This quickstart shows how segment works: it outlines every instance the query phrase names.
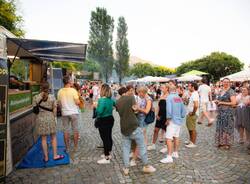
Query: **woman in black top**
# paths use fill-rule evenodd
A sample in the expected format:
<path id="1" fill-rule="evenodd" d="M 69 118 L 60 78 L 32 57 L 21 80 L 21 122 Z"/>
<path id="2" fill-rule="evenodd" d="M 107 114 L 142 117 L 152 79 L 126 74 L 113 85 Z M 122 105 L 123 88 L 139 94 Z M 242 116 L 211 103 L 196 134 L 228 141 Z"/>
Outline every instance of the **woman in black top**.
<path id="1" fill-rule="evenodd" d="M 163 95 L 160 98 L 158 105 L 158 113 L 156 117 L 156 122 L 154 130 L 152 145 L 148 146 L 148 150 L 154 150 L 155 148 L 155 144 L 157 140 L 159 131 L 161 128 L 165 133 L 166 129 L 166 99 L 169 93 L 169 89 L 168 85 L 163 85 L 162 87 L 161 85 Z"/>

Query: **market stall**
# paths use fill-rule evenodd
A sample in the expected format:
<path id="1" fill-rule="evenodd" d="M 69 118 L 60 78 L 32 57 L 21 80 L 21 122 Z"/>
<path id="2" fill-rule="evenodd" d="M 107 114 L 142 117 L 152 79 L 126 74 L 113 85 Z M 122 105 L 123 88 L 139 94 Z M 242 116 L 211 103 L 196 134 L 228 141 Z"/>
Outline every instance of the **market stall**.
<path id="1" fill-rule="evenodd" d="M 226 76 L 221 78 L 220 80 L 223 80 L 224 78 L 228 78 L 232 81 L 235 82 L 239 82 L 250 81 L 250 69 L 249 68 L 242 71 Z"/>
<path id="2" fill-rule="evenodd" d="M 0 160 L 0 174 L 12 171 L 11 166 L 20 161 L 29 148 L 34 144 L 37 138 L 36 132 L 34 131 L 35 123 L 32 111 L 32 102 L 33 96 L 39 93 L 40 89 L 40 84 L 45 81 L 47 81 L 47 77 L 49 62 L 55 61 L 74 62 L 83 62 L 85 59 L 87 45 L 74 43 L 39 40 L 33 40 L 16 38 L 15 36 L 2 27 L 0 27 L 0 59 L 1 66 L 0 71 L 0 76 L 5 78 L 1 78 L 0 89 L 1 90 L 6 92 L 5 98 L 0 100 L 0 131 L 5 131 L 3 135 L 0 133 L 0 151 L 4 154 L 3 162 L 6 163 L 6 155 L 7 155 L 7 165 L 9 169 L 4 166 L 1 170 L 1 157 Z M 25 79 L 20 80 L 20 77 L 13 73 L 12 68 L 17 62 L 22 63 L 26 63 L 24 71 L 25 73 Z M 6 144 L 8 145 L 8 154 L 6 154 Z M 1 137 L 5 138 L 2 144 L 1 142 Z M 4 124 L 4 126 L 1 126 L 1 120 Z M 6 105 L 7 101 L 9 105 Z"/>

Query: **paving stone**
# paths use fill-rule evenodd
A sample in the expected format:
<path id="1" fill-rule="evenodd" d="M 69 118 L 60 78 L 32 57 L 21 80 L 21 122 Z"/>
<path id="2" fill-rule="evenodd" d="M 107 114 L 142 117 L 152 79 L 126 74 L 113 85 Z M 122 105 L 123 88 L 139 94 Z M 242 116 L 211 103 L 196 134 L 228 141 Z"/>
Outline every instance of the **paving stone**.
<path id="1" fill-rule="evenodd" d="M 137 160 L 137 166 L 130 168 L 130 172 L 128 176 L 124 176 L 122 170 L 123 166 L 122 157 L 122 148 L 121 137 L 118 114 L 114 112 L 115 119 L 116 119 L 113 130 L 113 140 L 114 144 L 113 151 L 113 158 L 110 165 L 98 165 L 97 162 L 104 150 L 95 148 L 102 143 L 98 131 L 93 125 L 92 114 L 92 110 L 87 109 L 81 114 L 80 131 L 80 137 L 79 148 L 76 153 L 70 152 L 71 160 L 71 164 L 49 168 L 14 170 L 7 178 L 5 183 L 53 183 L 60 184 L 58 183 L 111 184 L 123 184 L 130 183 L 137 184 L 179 183 L 193 183 L 197 184 L 202 183 L 250 183 L 250 159 L 244 146 L 236 143 L 230 151 L 225 151 L 219 150 L 214 146 L 215 123 L 210 129 L 204 125 L 197 125 L 197 148 L 193 149 L 189 149 L 185 147 L 183 142 L 188 139 L 188 133 L 185 125 L 182 127 L 180 139 L 181 139 L 179 155 L 179 159 L 175 159 L 173 164 L 162 164 L 158 161 L 166 156 L 158 151 L 165 145 L 157 142 L 155 151 L 148 151 L 149 163 L 158 169 L 155 174 L 144 174 L 142 171 L 142 163 Z M 148 134 L 149 142 L 151 142 L 154 124 L 150 124 Z M 60 118 L 58 121 L 58 130 L 62 129 Z"/>

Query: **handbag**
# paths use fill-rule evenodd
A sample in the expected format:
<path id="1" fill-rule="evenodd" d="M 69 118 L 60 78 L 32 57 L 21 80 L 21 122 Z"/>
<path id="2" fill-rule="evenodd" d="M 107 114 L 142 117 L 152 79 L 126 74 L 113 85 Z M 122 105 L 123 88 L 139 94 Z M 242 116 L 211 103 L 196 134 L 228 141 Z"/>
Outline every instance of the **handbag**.
<path id="1" fill-rule="evenodd" d="M 79 107 L 81 109 L 83 109 L 85 105 L 84 99 L 80 96 L 79 99 L 80 102 Z"/>
<path id="2" fill-rule="evenodd" d="M 39 107 L 43 99 L 41 99 L 38 104 L 36 104 L 33 108 L 33 113 L 38 114 L 39 114 Z"/>
<path id="3" fill-rule="evenodd" d="M 61 117 L 62 116 L 62 112 L 61 107 L 59 104 L 57 107 L 57 117 Z"/>
<path id="4" fill-rule="evenodd" d="M 145 122 L 146 124 L 150 124 L 154 122 L 155 118 L 155 112 L 152 110 L 151 109 L 147 115 L 146 114 Z"/>

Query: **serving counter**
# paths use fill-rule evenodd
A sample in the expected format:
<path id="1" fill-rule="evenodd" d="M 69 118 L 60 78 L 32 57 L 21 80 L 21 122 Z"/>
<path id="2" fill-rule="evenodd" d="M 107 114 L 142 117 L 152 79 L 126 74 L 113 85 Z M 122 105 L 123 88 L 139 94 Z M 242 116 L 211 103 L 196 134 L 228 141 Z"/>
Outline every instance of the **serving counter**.
<path id="1" fill-rule="evenodd" d="M 35 123 L 34 118 L 35 118 L 32 112 L 32 99 L 34 95 L 38 94 L 40 89 L 40 85 L 36 84 L 37 85 L 30 85 L 30 90 L 25 90 L 21 91 L 9 89 L 8 95 L 9 99 L 10 124 L 11 137 L 12 157 L 13 163 L 14 165 L 23 158 L 23 157 L 30 147 L 34 144 L 37 139 L 37 135 L 35 129 Z"/>

